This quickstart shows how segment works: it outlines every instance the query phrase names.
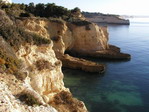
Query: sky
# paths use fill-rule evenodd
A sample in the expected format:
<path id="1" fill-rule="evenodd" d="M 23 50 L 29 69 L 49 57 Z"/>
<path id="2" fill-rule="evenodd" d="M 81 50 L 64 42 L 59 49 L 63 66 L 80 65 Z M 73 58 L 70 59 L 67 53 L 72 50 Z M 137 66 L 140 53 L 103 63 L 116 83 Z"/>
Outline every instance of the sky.
<path id="1" fill-rule="evenodd" d="M 72 8 L 79 7 L 82 11 L 95 12 L 99 12 L 107 14 L 111 14 L 128 15 L 140 15 L 149 16 L 149 0 L 78 0 L 80 1 L 76 0 L 20 0 L 11 0 L 15 3 L 23 3 L 27 4 L 31 2 L 38 3 L 55 3 L 57 5 L 63 6 L 69 9 L 74 9 Z"/>

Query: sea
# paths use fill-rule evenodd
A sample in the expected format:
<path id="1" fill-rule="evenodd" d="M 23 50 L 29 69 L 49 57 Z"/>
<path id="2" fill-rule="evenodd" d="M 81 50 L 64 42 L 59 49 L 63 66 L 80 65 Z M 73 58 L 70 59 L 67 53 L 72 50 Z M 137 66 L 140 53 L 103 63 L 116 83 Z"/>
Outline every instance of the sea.
<path id="1" fill-rule="evenodd" d="M 101 74 L 97 73 L 88 73 L 78 70 L 67 69 L 63 69 L 65 86 L 69 88 L 73 95 L 75 97 L 84 102 L 89 112 L 149 112 L 149 18 L 141 19 L 135 18 L 130 19 L 130 25 L 108 25 L 109 37 L 109 43 L 116 46 L 120 47 L 122 52 L 131 54 L 131 61 L 108 61 L 99 59 L 89 58 L 87 59 L 94 61 L 98 63 L 102 63 L 106 65 L 106 69 L 105 73 Z"/>

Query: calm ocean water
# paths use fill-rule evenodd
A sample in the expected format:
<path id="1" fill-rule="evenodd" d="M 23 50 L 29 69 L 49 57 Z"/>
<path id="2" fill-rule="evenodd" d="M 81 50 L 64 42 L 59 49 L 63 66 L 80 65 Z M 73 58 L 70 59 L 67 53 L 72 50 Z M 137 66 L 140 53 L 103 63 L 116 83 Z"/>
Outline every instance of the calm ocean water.
<path id="1" fill-rule="evenodd" d="M 134 21 L 136 22 L 132 22 L 130 26 L 124 25 L 113 25 L 109 26 L 108 31 L 109 29 L 110 38 L 109 43 L 120 47 L 122 51 L 131 54 L 132 58 L 130 61 L 121 62 L 117 61 L 118 62 L 110 61 L 103 61 L 99 59 L 92 59 L 92 60 L 97 62 L 106 64 L 107 69 L 105 73 L 101 75 L 102 74 L 92 74 L 77 70 L 65 69 L 64 68 L 63 72 L 65 76 L 64 80 L 66 88 L 67 87 L 69 87 L 74 96 L 81 100 L 85 102 L 86 105 L 90 112 L 149 112 L 149 23 L 142 22 L 138 22 Z"/>

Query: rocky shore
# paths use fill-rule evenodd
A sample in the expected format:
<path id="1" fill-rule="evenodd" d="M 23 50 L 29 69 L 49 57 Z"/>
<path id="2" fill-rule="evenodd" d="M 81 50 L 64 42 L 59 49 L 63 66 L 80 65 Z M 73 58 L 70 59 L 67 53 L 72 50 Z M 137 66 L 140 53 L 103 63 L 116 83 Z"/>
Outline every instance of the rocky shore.
<path id="1" fill-rule="evenodd" d="M 73 97 L 69 89 L 64 86 L 63 79 L 64 75 L 61 70 L 62 66 L 67 68 L 78 69 L 82 70 L 86 72 L 94 72 L 103 73 L 105 70 L 105 65 L 86 60 L 85 59 L 77 58 L 65 53 L 69 52 L 76 55 L 88 56 L 98 58 L 103 58 L 120 60 L 125 59 L 130 59 L 130 55 L 128 54 L 121 53 L 119 48 L 108 44 L 108 40 L 109 40 L 107 27 L 103 27 L 86 20 L 80 12 L 76 13 L 74 20 L 64 20 L 60 18 L 47 18 L 31 16 L 27 17 L 20 17 L 12 15 L 4 10 L 0 10 L 0 76 L 0 96 L 0 109 L 3 110 L 15 112 L 58 112 L 87 112 L 87 108 L 83 102 Z M 20 11 L 21 14 L 24 13 L 24 11 Z"/>

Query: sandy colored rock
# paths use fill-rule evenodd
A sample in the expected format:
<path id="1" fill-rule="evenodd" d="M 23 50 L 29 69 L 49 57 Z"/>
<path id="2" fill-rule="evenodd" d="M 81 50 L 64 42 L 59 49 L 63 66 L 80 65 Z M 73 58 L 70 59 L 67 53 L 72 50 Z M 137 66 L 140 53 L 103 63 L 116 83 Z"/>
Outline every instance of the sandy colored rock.
<path id="1" fill-rule="evenodd" d="M 101 64 L 98 64 L 94 62 L 85 60 L 84 59 L 76 58 L 68 55 L 68 54 L 66 55 L 65 55 L 61 58 L 63 66 L 64 67 L 74 69 L 78 69 L 88 72 L 94 72 L 103 73 L 105 70 L 105 66 Z"/>
<path id="2" fill-rule="evenodd" d="M 38 106 L 29 106 L 23 103 L 13 95 L 11 91 L 8 89 L 8 85 L 5 82 L 1 81 L 0 82 L 0 111 L 3 112 L 57 112 L 56 109 L 52 108 L 54 107 L 48 106 L 42 106 L 44 105 Z M 17 83 L 16 86 L 18 86 Z M 0 77 L 1 79 L 1 75 Z"/>
<path id="3" fill-rule="evenodd" d="M 74 42 L 73 46 L 70 50 L 71 52 L 71 50 L 79 52 L 89 52 L 100 51 L 104 50 L 108 48 L 108 42 L 107 44 L 108 40 L 107 31 L 104 29 L 103 31 L 103 27 L 100 27 L 95 24 L 90 24 L 86 26 L 81 26 L 79 27 L 75 25 L 71 25 L 74 39 L 75 39 Z"/>

